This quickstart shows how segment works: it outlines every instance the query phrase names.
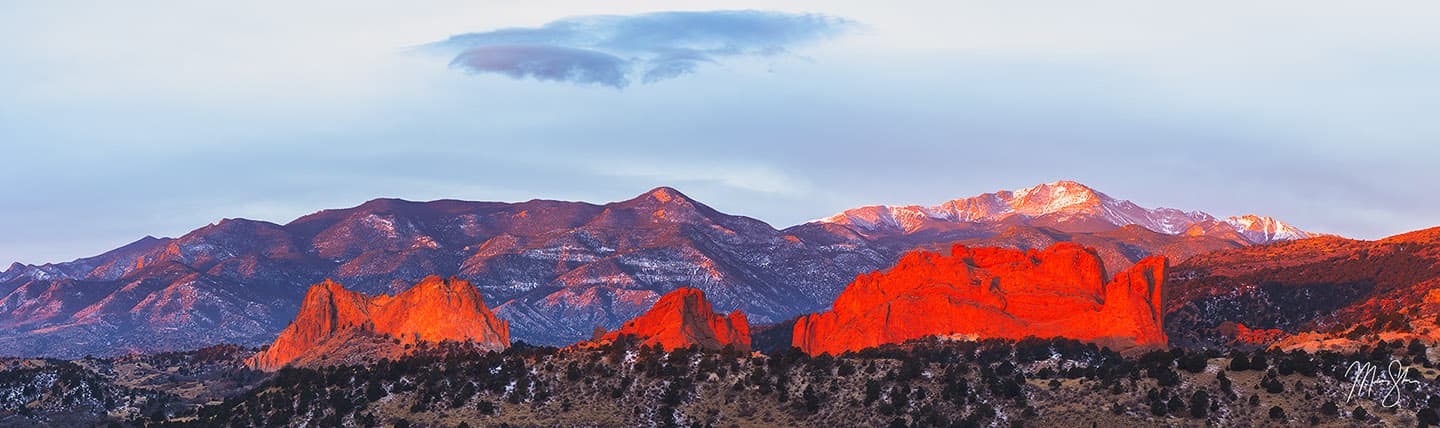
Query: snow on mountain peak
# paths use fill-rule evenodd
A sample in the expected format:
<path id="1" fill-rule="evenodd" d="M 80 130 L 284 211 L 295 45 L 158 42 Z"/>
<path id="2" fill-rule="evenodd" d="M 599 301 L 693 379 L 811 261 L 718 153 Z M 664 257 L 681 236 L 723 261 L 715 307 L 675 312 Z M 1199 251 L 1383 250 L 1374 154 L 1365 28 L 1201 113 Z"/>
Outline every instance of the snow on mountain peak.
<path id="1" fill-rule="evenodd" d="M 1202 211 L 1187 211 L 1171 208 L 1145 208 L 1127 200 L 1117 199 L 1075 181 L 1062 180 L 1011 191 L 1000 191 L 949 201 L 933 207 L 876 205 L 852 209 L 814 222 L 848 225 L 865 233 L 910 233 L 932 222 L 993 223 L 1014 215 L 1027 219 L 1048 217 L 1047 224 L 1063 227 L 1068 223 L 1080 228 L 1085 224 L 1108 224 L 1118 227 L 1134 224 L 1156 232 L 1174 235 L 1183 233 L 1194 224 L 1218 222 L 1215 217 Z M 1271 218 L 1250 215 L 1230 218 L 1224 222 L 1251 242 L 1258 243 L 1307 238 L 1315 235 Z"/>
<path id="2" fill-rule="evenodd" d="M 1007 202 L 1015 211 L 1031 215 L 1041 215 L 1065 211 L 1070 211 L 1074 208 L 1081 210 L 1091 209 L 1113 199 L 1082 184 L 1072 181 L 1056 181 L 1010 192 L 1003 192 L 1011 195 Z"/>
<path id="3" fill-rule="evenodd" d="M 1318 234 L 1302 230 L 1284 222 L 1268 216 L 1260 216 L 1253 214 L 1234 216 L 1227 218 L 1225 222 L 1233 227 L 1250 241 L 1260 243 L 1264 243 L 1287 240 L 1301 239 L 1319 236 Z"/>

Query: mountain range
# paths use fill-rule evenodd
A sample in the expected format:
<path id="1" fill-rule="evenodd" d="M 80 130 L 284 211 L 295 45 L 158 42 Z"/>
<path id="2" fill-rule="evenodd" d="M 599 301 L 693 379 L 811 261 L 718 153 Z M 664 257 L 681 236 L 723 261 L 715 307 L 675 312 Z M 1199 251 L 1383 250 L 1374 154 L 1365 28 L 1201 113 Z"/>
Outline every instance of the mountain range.
<path id="1" fill-rule="evenodd" d="M 1042 249 L 1059 242 L 1077 242 L 1097 249 L 1108 268 L 1119 271 L 1146 257 L 1163 254 L 1177 261 L 1211 251 L 1320 236 L 1271 217 L 1249 214 L 1219 219 L 1209 213 L 1168 208 L 1146 208 L 1127 200 L 1117 199 L 1075 181 L 1058 181 L 1012 191 L 1001 191 L 955 200 L 928 207 L 916 205 L 896 206 L 875 205 L 857 208 L 787 229 L 804 240 L 819 242 L 866 242 L 888 254 L 900 254 L 916 247 L 942 253 L 956 242 L 971 247 L 999 247 L 1023 249 Z"/>
<path id="2" fill-rule="evenodd" d="M 284 224 L 230 218 L 175 238 L 145 238 L 103 254 L 66 263 L 14 265 L 0 273 L 0 355 L 72 357 L 197 348 L 223 342 L 256 345 L 271 342 L 300 309 L 308 285 L 331 279 L 367 295 L 396 294 L 429 275 L 453 276 L 473 284 L 518 341 L 563 345 L 590 337 L 596 326 L 613 329 L 646 311 L 665 294 L 684 286 L 701 290 L 718 311 L 742 311 L 752 322 L 771 323 L 826 309 L 856 275 L 889 267 L 910 250 L 947 248 L 954 243 L 1036 250 L 1063 241 L 1094 247 L 1106 266 L 1117 272 L 1146 257 L 1163 254 L 1177 260 L 1212 251 L 1315 236 L 1273 219 L 1251 215 L 1221 220 L 1202 212 L 1143 208 L 1073 182 L 1058 182 L 951 201 L 935 207 L 865 207 L 781 230 L 756 219 L 722 213 L 671 188 L 658 188 L 628 200 L 605 204 L 536 200 L 518 203 L 376 199 L 352 208 L 320 211 Z"/>
<path id="3" fill-rule="evenodd" d="M 1090 233 L 1106 231 L 1128 225 L 1136 225 L 1148 230 L 1168 235 L 1215 236 L 1241 239 L 1250 244 L 1259 244 L 1318 236 L 1270 217 L 1254 215 L 1233 216 L 1222 220 L 1202 211 L 1186 211 L 1170 208 L 1147 209 L 1127 200 L 1118 200 L 1075 181 L 1058 181 L 1013 191 L 1002 191 L 948 201 L 932 207 L 875 205 L 852 209 L 812 223 L 845 225 L 856 232 L 872 238 L 927 234 L 956 234 L 979 233 L 997 227 L 1021 225 L 1049 228 L 1068 233 Z"/>

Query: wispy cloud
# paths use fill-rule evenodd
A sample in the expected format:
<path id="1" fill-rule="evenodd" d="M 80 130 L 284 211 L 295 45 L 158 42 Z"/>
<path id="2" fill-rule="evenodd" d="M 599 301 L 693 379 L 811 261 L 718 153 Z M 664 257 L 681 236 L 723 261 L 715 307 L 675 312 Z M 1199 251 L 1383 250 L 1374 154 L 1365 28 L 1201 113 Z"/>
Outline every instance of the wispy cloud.
<path id="1" fill-rule="evenodd" d="M 748 10 L 742 11 L 665 12 L 626 16 L 605 15 L 576 17 L 554 21 L 535 28 L 513 28 L 457 35 L 426 47 L 456 54 L 450 66 L 477 73 L 494 73 L 519 78 L 602 85 L 624 88 L 634 81 L 649 83 L 675 78 L 696 72 L 702 65 L 719 63 L 726 58 L 775 56 L 787 53 L 792 48 L 834 37 L 855 26 L 854 21 L 818 14 L 796 14 Z"/>

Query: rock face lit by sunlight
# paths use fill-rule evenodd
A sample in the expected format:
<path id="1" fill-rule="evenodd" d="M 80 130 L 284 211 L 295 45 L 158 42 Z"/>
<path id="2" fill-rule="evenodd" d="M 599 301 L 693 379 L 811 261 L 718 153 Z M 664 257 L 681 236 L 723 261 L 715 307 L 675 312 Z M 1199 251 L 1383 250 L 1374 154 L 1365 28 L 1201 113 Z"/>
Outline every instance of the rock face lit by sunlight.
<path id="1" fill-rule="evenodd" d="M 719 350 L 727 348 L 742 352 L 750 352 L 752 342 L 748 320 L 744 313 L 737 310 L 725 315 L 714 312 L 703 291 L 686 287 L 665 294 L 645 313 L 601 337 L 601 341 L 615 342 L 625 336 L 632 336 L 643 345 L 658 345 L 667 351 L 694 346 L 709 350 Z"/>
<path id="2" fill-rule="evenodd" d="M 1107 282 L 1105 266 L 1093 251 L 1074 244 L 1059 244 L 1043 250 L 1022 251 L 987 248 L 955 247 L 948 256 L 925 252 L 909 253 L 892 269 L 859 277 L 834 301 L 833 310 L 801 317 L 795 323 L 793 345 L 810 354 L 828 353 L 832 355 L 931 336 L 950 336 L 973 339 L 1059 336 L 1097 342 L 1115 349 L 1158 348 L 1168 343 L 1163 325 L 1163 293 L 1168 263 L 1162 256 L 1144 260 Z"/>
<path id="3" fill-rule="evenodd" d="M 467 281 L 430 276 L 400 294 L 371 296 L 345 289 L 342 285 L 329 280 L 311 287 L 295 319 L 266 350 L 247 360 L 247 364 L 257 369 L 273 371 L 288 365 L 301 366 L 318 364 L 322 361 L 376 361 L 382 356 L 396 357 L 401 346 L 407 347 L 423 342 L 455 341 L 473 343 L 486 350 L 503 350 L 510 346 L 508 322 L 495 317 L 486 306 L 478 290 Z"/>

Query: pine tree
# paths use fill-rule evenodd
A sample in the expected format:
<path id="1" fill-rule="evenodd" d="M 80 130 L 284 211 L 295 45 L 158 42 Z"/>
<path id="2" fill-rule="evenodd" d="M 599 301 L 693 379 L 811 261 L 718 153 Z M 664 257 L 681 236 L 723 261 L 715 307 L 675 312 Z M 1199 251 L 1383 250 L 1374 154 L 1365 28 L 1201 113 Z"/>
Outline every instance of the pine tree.
<path id="1" fill-rule="evenodd" d="M 1204 418 L 1207 414 L 1210 404 L 1209 394 L 1202 390 L 1197 390 L 1191 395 L 1189 406 L 1189 411 L 1192 417 L 1197 418 Z"/>

